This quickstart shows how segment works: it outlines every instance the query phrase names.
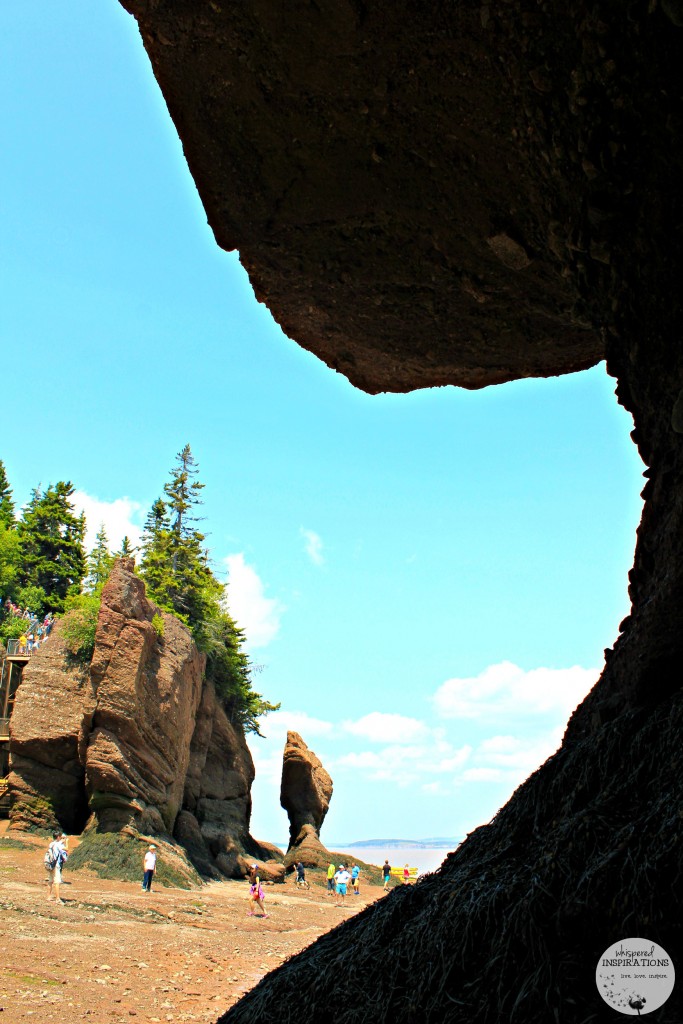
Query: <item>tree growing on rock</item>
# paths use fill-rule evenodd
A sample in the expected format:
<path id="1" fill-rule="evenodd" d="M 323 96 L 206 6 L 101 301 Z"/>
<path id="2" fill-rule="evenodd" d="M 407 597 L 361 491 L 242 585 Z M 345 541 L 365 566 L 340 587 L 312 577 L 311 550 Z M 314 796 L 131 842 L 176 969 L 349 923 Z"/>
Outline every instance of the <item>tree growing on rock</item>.
<path id="1" fill-rule="evenodd" d="M 91 593 L 99 595 L 111 571 L 115 557 L 109 550 L 107 533 L 103 522 L 96 536 L 96 544 L 88 555 L 86 585 Z"/>
<path id="2" fill-rule="evenodd" d="M 204 485 L 198 480 L 198 467 L 190 447 L 186 445 L 178 454 L 169 480 L 164 486 L 165 499 L 157 498 L 147 517 L 143 533 L 140 573 L 146 584 L 149 595 L 162 609 L 175 615 L 191 628 L 197 646 L 207 654 L 207 678 L 212 681 L 230 719 L 248 731 L 259 732 L 258 717 L 279 707 L 266 701 L 251 688 L 251 664 L 243 648 L 244 636 L 230 615 L 225 602 L 224 587 L 213 573 L 204 534 L 195 525 L 201 520 L 197 514 Z"/>

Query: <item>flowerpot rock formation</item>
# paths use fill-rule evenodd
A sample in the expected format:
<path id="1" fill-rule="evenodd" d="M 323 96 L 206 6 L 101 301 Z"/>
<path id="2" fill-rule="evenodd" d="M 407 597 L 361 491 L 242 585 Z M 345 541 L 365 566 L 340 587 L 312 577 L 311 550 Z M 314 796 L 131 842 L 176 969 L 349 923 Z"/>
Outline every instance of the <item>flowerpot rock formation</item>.
<path id="1" fill-rule="evenodd" d="M 284 750 L 280 800 L 289 817 L 289 847 L 284 861 L 287 867 L 299 860 L 307 867 L 328 866 L 330 855 L 320 840 L 320 831 L 329 806 L 333 790 L 332 780 L 319 758 L 308 747 L 299 734 L 289 730 Z"/>

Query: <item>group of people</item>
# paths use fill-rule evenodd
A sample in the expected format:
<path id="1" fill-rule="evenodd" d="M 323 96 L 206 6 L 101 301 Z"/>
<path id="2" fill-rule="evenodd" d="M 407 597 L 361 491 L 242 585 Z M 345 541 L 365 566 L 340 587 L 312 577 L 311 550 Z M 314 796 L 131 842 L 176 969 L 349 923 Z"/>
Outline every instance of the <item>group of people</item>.
<path id="1" fill-rule="evenodd" d="M 29 622 L 35 618 L 35 617 L 28 607 L 22 608 L 15 604 L 9 597 L 4 600 L 4 607 L 7 614 L 15 618 L 23 618 L 28 620 Z"/>
<path id="2" fill-rule="evenodd" d="M 330 863 L 327 870 L 328 895 L 336 895 L 336 906 L 343 905 L 347 892 L 347 888 L 350 881 L 354 894 L 359 895 L 360 891 L 359 884 L 360 868 L 354 863 L 350 871 L 344 864 L 340 864 L 337 869 L 333 863 Z"/>
<path id="3" fill-rule="evenodd" d="M 54 623 L 54 617 L 50 611 L 41 621 L 34 617 L 28 619 L 28 626 L 21 634 L 18 639 L 18 644 L 17 653 L 29 655 L 47 641 Z M 22 615 L 21 618 L 26 618 L 26 615 Z"/>
<path id="4" fill-rule="evenodd" d="M 60 897 L 60 886 L 62 882 L 61 870 L 68 857 L 68 838 L 64 832 L 55 832 L 44 858 L 48 884 L 48 901 L 53 899 L 60 904 L 65 903 Z M 354 894 L 360 895 L 360 869 L 357 864 L 353 864 L 350 871 L 343 863 L 337 866 L 330 862 L 327 871 L 327 894 L 336 896 L 336 906 L 343 906 L 347 892 L 347 888 L 350 882 Z M 260 877 L 258 864 L 254 863 L 250 867 L 248 877 L 250 888 L 248 916 L 255 916 L 257 908 L 261 913 L 261 917 L 268 918 L 264 903 L 265 895 Z M 142 892 L 151 892 L 152 881 L 156 873 L 157 861 L 156 845 L 150 844 L 143 858 Z M 389 888 L 392 868 L 386 859 L 382 869 L 385 891 Z M 305 882 L 305 866 L 299 861 L 296 865 L 296 878 L 297 884 Z M 406 863 L 403 873 L 403 884 L 408 884 L 410 880 L 409 867 Z"/>

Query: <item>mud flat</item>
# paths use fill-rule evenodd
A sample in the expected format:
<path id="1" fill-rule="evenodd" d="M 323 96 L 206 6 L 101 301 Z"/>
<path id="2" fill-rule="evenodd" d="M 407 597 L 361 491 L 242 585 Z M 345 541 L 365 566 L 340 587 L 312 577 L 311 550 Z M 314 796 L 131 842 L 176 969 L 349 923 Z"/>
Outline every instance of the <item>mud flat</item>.
<path id="1" fill-rule="evenodd" d="M 234 881 L 212 882 L 196 890 L 162 888 L 144 895 L 138 882 L 105 881 L 86 871 L 64 871 L 63 907 L 47 901 L 42 858 L 46 843 L 44 839 L 0 833 L 0 943 L 4 953 L 0 967 L 0 1007 L 4 1023 L 86 1020 L 92 1024 L 130 1019 L 155 1022 L 214 1021 L 268 972 L 344 920 L 384 895 L 378 886 L 364 885 L 360 897 L 348 896 L 344 908 L 337 908 L 317 878 L 307 893 L 296 889 L 292 880 L 266 887 L 267 919 L 247 916 L 247 883 Z"/>

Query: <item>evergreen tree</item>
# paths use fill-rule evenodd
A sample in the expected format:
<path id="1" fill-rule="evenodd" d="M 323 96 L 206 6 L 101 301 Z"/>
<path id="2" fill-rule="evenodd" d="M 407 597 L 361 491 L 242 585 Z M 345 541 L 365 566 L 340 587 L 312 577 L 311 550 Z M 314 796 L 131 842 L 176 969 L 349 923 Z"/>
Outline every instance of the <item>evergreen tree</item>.
<path id="1" fill-rule="evenodd" d="M 144 525 L 142 537 L 142 558 L 140 566 L 140 573 L 146 584 L 148 594 L 165 610 L 171 612 L 175 611 L 168 597 L 169 588 L 172 582 L 171 569 L 172 557 L 170 553 L 170 525 L 166 506 L 162 498 L 157 498 L 148 514 Z"/>
<path id="2" fill-rule="evenodd" d="M 0 523 L 8 528 L 14 528 L 15 524 L 14 509 L 14 504 L 12 498 L 12 491 L 10 487 L 3 462 L 0 459 Z"/>
<path id="3" fill-rule="evenodd" d="M 108 540 L 105 527 L 102 523 L 96 537 L 96 544 L 88 556 L 87 569 L 87 584 L 91 593 L 99 594 L 104 584 L 108 578 L 115 559 L 114 555 L 109 551 Z"/>
<path id="4" fill-rule="evenodd" d="M 4 522 L 0 521 L 0 598 L 9 597 L 14 597 L 14 586 L 19 573 L 21 554 L 19 536 L 17 530 L 8 528 Z"/>
<path id="5" fill-rule="evenodd" d="M 143 556 L 139 570 L 150 596 L 164 610 L 171 612 L 189 625 L 198 647 L 207 654 L 207 676 L 213 683 L 232 722 L 243 726 L 246 731 L 258 732 L 258 716 L 280 707 L 267 702 L 251 688 L 251 669 L 248 657 L 242 648 L 244 637 L 225 607 L 224 589 L 211 570 L 205 537 L 194 525 L 199 521 L 195 511 L 201 502 L 200 493 L 204 485 L 197 480 L 198 469 L 189 445 L 178 454 L 169 482 L 163 487 L 167 500 L 157 499 L 146 519 L 142 542 Z"/>
<path id="6" fill-rule="evenodd" d="M 193 526 L 199 520 L 194 510 L 201 503 L 200 492 L 205 486 L 197 480 L 198 469 L 189 444 L 176 456 L 176 465 L 171 472 L 171 480 L 163 487 L 168 500 L 157 499 L 146 520 L 143 536 L 143 554 L 141 572 L 155 601 L 165 610 L 171 611 L 192 627 L 197 637 L 201 636 L 206 621 L 218 614 L 222 588 L 211 572 L 204 543 L 205 536 Z"/>
<path id="7" fill-rule="evenodd" d="M 123 557 L 130 557 L 133 555 L 134 549 L 129 537 L 125 535 L 122 541 L 121 548 L 119 549 L 118 556 Z"/>
<path id="8" fill-rule="evenodd" d="M 47 609 L 57 612 L 63 611 L 66 595 L 79 593 L 85 572 L 86 560 L 83 544 L 85 532 L 85 516 L 76 514 L 71 498 L 75 490 L 70 482 L 59 481 L 55 486 L 51 485 L 43 492 L 35 488 L 17 528 L 21 545 L 21 564 L 19 582 L 23 588 L 37 588 L 45 593 L 44 607 L 32 609 L 39 612 Z"/>
<path id="9" fill-rule="evenodd" d="M 198 467 L 188 443 L 176 457 L 176 468 L 172 472 L 171 480 L 163 487 L 168 499 L 167 505 L 171 516 L 171 529 L 178 542 L 184 537 L 191 533 L 191 524 L 197 521 L 197 517 L 193 513 L 194 507 L 202 503 L 199 492 L 206 486 L 197 480 L 198 472 Z"/>

